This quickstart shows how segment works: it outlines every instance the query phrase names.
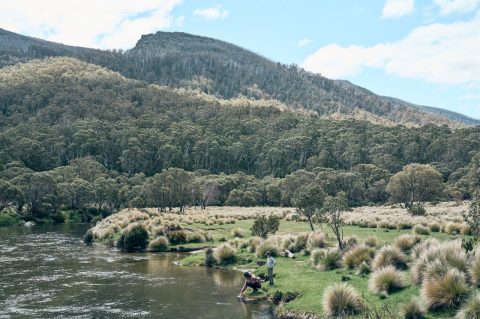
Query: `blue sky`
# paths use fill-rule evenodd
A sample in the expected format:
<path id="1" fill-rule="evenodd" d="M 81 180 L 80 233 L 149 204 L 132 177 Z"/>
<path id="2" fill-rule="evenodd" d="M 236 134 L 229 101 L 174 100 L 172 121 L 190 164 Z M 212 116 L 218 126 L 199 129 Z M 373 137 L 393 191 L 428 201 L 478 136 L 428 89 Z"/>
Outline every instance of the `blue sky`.
<path id="1" fill-rule="evenodd" d="M 105 48 L 128 48 L 133 46 L 140 35 L 158 30 L 186 32 L 220 39 L 236 44 L 279 62 L 297 64 L 309 70 L 332 78 L 348 80 L 382 95 L 394 96 L 414 103 L 440 107 L 480 119 L 480 0 L 312 0 L 227 0 L 223 1 L 203 0 L 61 0 L 0 0 L 0 27 L 22 33 L 68 44 Z"/>

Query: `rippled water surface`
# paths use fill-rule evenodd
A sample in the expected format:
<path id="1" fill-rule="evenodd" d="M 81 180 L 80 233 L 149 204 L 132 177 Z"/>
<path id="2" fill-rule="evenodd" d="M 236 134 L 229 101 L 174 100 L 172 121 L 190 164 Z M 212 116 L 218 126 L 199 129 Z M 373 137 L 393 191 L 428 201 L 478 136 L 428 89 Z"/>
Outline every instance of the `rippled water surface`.
<path id="1" fill-rule="evenodd" d="M 86 247 L 80 239 L 88 227 L 75 225 L 50 226 L 37 226 L 31 229 L 21 227 L 9 228 L 0 228 L 0 318 L 200 318 L 272 318 L 272 310 L 268 304 L 244 304 L 235 299 L 242 284 L 242 275 L 234 271 L 205 269 L 198 267 L 180 267 L 173 264 L 180 255 L 172 254 L 123 254 L 105 247 Z"/>

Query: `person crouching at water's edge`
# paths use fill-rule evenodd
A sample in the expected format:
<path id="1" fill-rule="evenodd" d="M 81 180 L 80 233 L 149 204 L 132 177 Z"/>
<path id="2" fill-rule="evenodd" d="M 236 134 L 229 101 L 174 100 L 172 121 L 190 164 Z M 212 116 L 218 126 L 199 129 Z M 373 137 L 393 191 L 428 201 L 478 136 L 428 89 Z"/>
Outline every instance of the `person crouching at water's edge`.
<path id="1" fill-rule="evenodd" d="M 266 253 L 267 257 L 267 261 L 266 266 L 267 266 L 269 282 L 269 285 L 274 285 L 273 276 L 273 268 L 274 268 L 276 264 L 276 260 L 272 257 L 272 255 L 270 251 L 269 251 Z"/>
<path id="2" fill-rule="evenodd" d="M 245 282 L 240 292 L 240 297 L 243 296 L 244 291 L 249 287 L 253 289 L 253 292 L 257 292 L 261 287 L 261 283 L 264 281 L 262 279 L 256 276 L 255 276 L 248 272 L 245 272 L 244 274 Z"/>

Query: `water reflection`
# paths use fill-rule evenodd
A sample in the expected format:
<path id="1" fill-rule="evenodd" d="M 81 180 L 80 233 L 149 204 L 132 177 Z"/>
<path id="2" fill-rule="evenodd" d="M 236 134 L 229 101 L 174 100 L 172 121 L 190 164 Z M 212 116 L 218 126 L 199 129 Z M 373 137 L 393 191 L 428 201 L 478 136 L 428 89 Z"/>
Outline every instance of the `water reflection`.
<path id="1" fill-rule="evenodd" d="M 43 318 L 174 318 L 244 318 L 253 319 L 273 318 L 270 307 L 266 304 L 244 304 L 235 299 L 243 281 L 241 273 L 235 271 L 180 267 L 173 264 L 180 256 L 176 254 L 121 254 L 114 250 L 102 247 L 85 247 L 81 241 L 81 237 L 86 230 L 86 226 L 43 226 L 30 229 L 21 227 L 17 228 L 0 229 L 0 318 L 16 318 L 20 317 Z"/>

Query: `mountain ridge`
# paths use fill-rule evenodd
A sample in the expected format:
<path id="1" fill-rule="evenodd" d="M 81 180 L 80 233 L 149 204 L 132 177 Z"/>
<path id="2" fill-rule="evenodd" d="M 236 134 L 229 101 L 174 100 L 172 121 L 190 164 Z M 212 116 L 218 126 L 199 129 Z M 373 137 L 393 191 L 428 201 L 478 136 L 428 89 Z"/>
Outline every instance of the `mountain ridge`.
<path id="1" fill-rule="evenodd" d="M 262 98 L 277 100 L 294 108 L 304 108 L 325 117 L 337 114 L 354 118 L 356 114 L 361 113 L 365 115 L 372 114 L 372 118 L 384 118 L 387 122 L 417 126 L 431 123 L 441 125 L 445 124 L 453 127 L 467 125 L 479 125 L 480 121 L 457 113 L 433 107 L 421 106 L 391 97 L 384 97 L 344 80 L 333 80 L 306 71 L 296 66 L 289 66 L 274 62 L 262 56 L 228 42 L 181 32 L 158 32 L 141 36 L 134 48 L 124 51 L 109 51 L 65 45 L 21 35 L 0 29 L 0 66 L 36 58 L 55 56 L 69 56 L 108 68 L 130 78 L 163 85 L 196 89 L 209 94 L 228 99 L 240 96 L 256 99 Z"/>

